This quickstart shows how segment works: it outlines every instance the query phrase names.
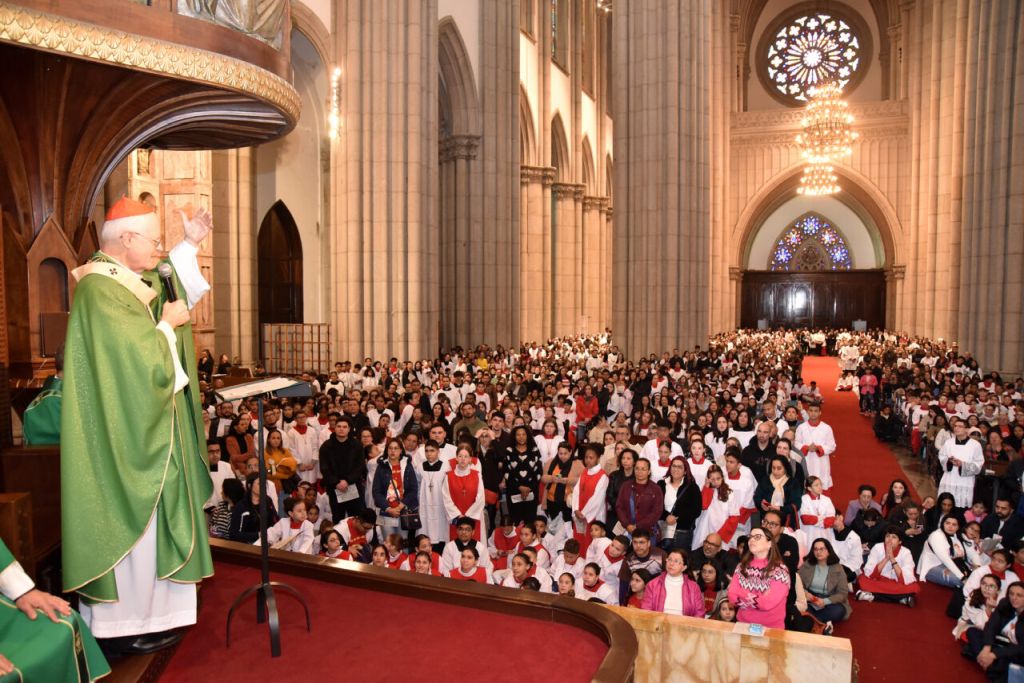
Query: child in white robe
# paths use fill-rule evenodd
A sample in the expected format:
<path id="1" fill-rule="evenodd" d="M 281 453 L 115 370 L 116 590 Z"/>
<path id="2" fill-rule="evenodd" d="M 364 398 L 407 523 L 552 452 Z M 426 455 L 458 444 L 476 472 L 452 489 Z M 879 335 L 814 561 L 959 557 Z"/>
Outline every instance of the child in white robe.
<path id="1" fill-rule="evenodd" d="M 303 499 L 287 498 L 284 502 L 284 510 L 287 515 L 267 530 L 267 540 L 271 548 L 310 555 L 314 536 L 314 527 L 307 519 L 305 503 Z M 260 545 L 259 539 L 253 545 Z"/>
<path id="2" fill-rule="evenodd" d="M 812 546 L 815 540 L 822 538 L 833 544 L 835 539 L 833 528 L 836 517 L 836 510 L 830 498 L 822 493 L 822 482 L 817 476 L 810 476 L 806 482 L 806 493 L 802 496 L 799 514 L 801 525 L 801 529 L 805 532 L 808 544 Z"/>

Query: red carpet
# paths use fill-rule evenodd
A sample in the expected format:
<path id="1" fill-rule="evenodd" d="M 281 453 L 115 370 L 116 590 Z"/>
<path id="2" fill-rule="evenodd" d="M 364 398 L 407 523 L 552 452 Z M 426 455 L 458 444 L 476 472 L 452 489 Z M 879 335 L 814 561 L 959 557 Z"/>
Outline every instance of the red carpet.
<path id="1" fill-rule="evenodd" d="M 985 680 L 980 668 L 959 656 L 959 646 L 950 634 L 955 622 L 944 615 L 950 590 L 925 583 L 918 598 L 918 604 L 913 610 L 900 605 L 851 601 L 854 611 L 851 619 L 836 627 L 836 635 L 852 640 L 854 656 L 860 665 L 860 682 L 921 680 L 936 681 L 967 680 Z M 832 462 L 833 488 L 830 494 L 838 510 L 844 510 L 848 501 L 856 498 L 858 486 L 863 483 L 875 485 L 881 495 L 895 478 L 907 479 L 889 449 L 875 439 L 869 418 L 860 416 L 857 397 L 851 393 L 833 391 L 840 372 L 836 359 L 830 357 L 809 357 L 804 360 L 803 375 L 805 382 L 816 381 L 824 396 L 823 419 L 832 426 L 838 449 Z M 915 499 L 920 501 L 921 495 L 915 491 Z"/>
<path id="2" fill-rule="evenodd" d="M 604 642 L 583 630 L 553 623 L 408 598 L 305 579 L 275 575 L 275 579 L 289 583 L 305 596 L 311 611 L 313 632 L 306 632 L 302 607 L 289 597 L 277 593 L 282 627 L 282 657 L 270 658 L 267 624 L 256 625 L 253 598 L 237 611 L 233 620 L 231 649 L 225 647 L 226 610 L 242 589 L 259 581 L 258 570 L 221 562 L 216 565 L 214 578 L 204 582 L 198 625 L 187 633 L 160 680 L 168 682 L 214 681 L 218 683 L 341 681 L 440 681 L 463 680 L 512 681 L 590 681 L 608 650 Z"/>

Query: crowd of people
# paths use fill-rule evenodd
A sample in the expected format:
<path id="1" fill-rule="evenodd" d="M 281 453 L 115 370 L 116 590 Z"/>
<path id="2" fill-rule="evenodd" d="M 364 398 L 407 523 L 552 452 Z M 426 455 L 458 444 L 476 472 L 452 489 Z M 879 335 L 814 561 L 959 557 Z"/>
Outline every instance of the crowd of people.
<path id="1" fill-rule="evenodd" d="M 1024 655 L 1018 644 L 1016 616 L 1024 609 L 1024 520 L 1017 514 L 1021 488 L 1020 448 L 1024 425 L 1024 382 L 981 373 L 976 362 L 953 345 L 881 332 L 738 331 L 713 336 L 707 346 L 626 360 L 608 334 L 497 348 L 458 349 L 432 360 L 339 362 L 327 375 L 305 374 L 316 395 L 298 402 L 269 401 L 260 417 L 253 402 L 235 406 L 207 393 L 206 414 L 214 494 L 207 505 L 211 536 L 258 543 L 260 520 L 257 444 L 263 431 L 270 504 L 268 541 L 279 549 L 363 562 L 391 569 L 538 591 L 674 614 L 828 634 L 852 615 L 851 601 L 892 601 L 913 608 L 922 581 L 950 588 L 951 627 L 964 652 L 996 679 Z M 906 481 L 866 482 L 845 508 L 833 499 L 832 459 L 843 455 L 830 426 L 820 388 L 799 376 L 805 354 L 835 355 L 844 375 L 837 389 L 855 391 L 880 441 L 906 441 L 918 454 L 933 448 L 943 469 L 936 496 L 917 501 Z M 1001 478 L 986 474 L 995 460 L 1007 464 Z"/>

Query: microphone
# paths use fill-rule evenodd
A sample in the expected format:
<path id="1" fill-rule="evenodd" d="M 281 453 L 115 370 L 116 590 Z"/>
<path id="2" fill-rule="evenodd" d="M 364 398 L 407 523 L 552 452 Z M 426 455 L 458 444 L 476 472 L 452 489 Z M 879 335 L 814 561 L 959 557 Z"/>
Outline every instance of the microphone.
<path id="1" fill-rule="evenodd" d="M 159 277 L 162 282 L 168 302 L 175 302 L 178 298 L 172 275 L 172 267 L 166 262 L 160 264 L 157 269 Z"/>

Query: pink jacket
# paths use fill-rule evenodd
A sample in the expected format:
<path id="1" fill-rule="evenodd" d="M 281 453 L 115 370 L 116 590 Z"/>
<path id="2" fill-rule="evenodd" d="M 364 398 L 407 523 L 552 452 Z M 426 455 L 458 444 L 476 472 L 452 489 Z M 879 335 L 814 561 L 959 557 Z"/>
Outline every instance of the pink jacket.
<path id="1" fill-rule="evenodd" d="M 694 581 L 686 577 L 682 585 L 682 615 L 700 618 L 705 617 L 704 601 L 700 590 Z M 663 612 L 666 598 L 666 590 L 665 583 L 666 573 L 662 572 L 647 584 L 641 606 L 645 610 Z"/>

